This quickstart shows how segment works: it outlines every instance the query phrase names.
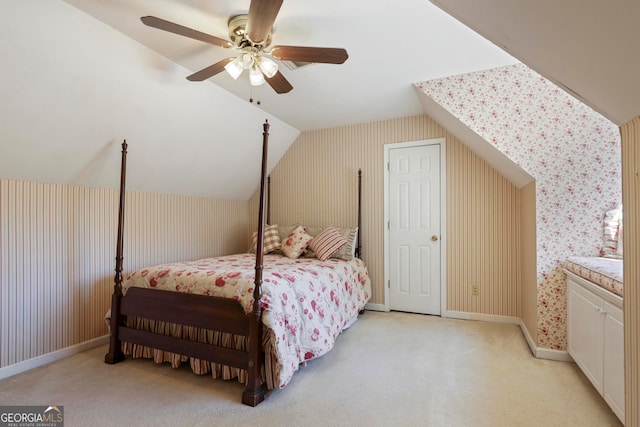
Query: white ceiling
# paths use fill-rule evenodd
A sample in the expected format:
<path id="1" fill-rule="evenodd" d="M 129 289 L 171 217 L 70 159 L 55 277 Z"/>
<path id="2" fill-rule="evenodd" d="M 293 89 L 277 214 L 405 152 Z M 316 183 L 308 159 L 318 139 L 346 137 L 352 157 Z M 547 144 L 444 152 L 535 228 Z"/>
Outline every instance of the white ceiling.
<path id="1" fill-rule="evenodd" d="M 227 50 L 142 25 L 140 16 L 155 15 L 226 39 L 228 16 L 247 12 L 250 0 L 25 0 L 4 3 L 0 20 L 0 99 L 0 178 L 79 185 L 116 186 L 119 143 L 126 137 L 130 142 L 130 189 L 240 199 L 250 198 L 258 183 L 261 124 L 267 118 L 271 124 L 270 170 L 302 131 L 388 119 L 426 113 L 413 83 L 511 64 L 519 60 L 572 92 L 619 125 L 640 114 L 640 57 L 636 54 L 640 31 L 640 2 L 619 0 L 516 1 L 432 0 L 502 48 L 491 43 L 427 0 L 347 0 L 305 1 L 285 0 L 274 27 L 273 44 L 347 48 L 350 58 L 342 65 L 315 64 L 295 70 L 281 69 L 294 88 L 289 94 L 276 95 L 267 84 L 252 91 L 246 77 L 235 82 L 225 72 L 201 84 L 187 81 L 186 76 L 226 57 Z M 262 102 L 260 106 L 247 102 L 250 96 Z"/>
<path id="2" fill-rule="evenodd" d="M 621 125 L 640 114 L 640 56 L 637 51 L 640 40 L 640 0 L 538 0 L 534 1 L 476 0 L 431 0 L 454 16 L 509 52 L 531 68 L 558 84 L 615 123 Z"/>
<path id="3" fill-rule="evenodd" d="M 251 90 L 246 73 L 236 81 L 223 72 L 206 82 L 189 84 L 197 85 L 216 84 L 247 102 L 250 97 L 261 101 L 261 108 L 289 125 L 302 131 L 416 115 L 424 112 L 412 84 L 416 82 L 511 64 L 516 60 L 426 0 L 397 0 L 392 2 L 365 0 L 331 0 L 315 1 L 285 0 L 275 23 L 272 44 L 346 48 L 350 57 L 343 65 L 313 64 L 293 71 L 281 65 L 281 71 L 295 88 L 287 94 L 278 95 L 266 84 Z M 64 0 L 187 69 L 195 72 L 231 55 L 229 50 L 145 26 L 140 21 L 141 16 L 152 15 L 227 39 L 227 21 L 230 16 L 247 12 L 251 0 Z M 118 52 L 113 52 L 113 58 L 105 59 L 118 61 Z"/>
<path id="4" fill-rule="evenodd" d="M 129 142 L 127 185 L 128 190 L 246 200 L 251 197 L 259 183 L 262 148 L 262 124 L 268 119 L 270 127 L 268 170 L 272 169 L 299 134 L 298 130 L 213 84 L 195 85 L 183 78 L 187 70 L 68 4 L 58 0 L 21 0 L 3 4 L 0 20 L 0 100 L 0 178 L 78 186 L 115 187 L 119 184 L 120 144 L 124 138 Z"/>

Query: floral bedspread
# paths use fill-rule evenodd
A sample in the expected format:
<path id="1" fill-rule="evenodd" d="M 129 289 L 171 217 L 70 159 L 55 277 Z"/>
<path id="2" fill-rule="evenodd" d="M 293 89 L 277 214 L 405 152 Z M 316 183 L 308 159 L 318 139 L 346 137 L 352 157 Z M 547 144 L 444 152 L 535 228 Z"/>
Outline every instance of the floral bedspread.
<path id="1" fill-rule="evenodd" d="M 261 304 L 264 311 L 262 317 L 263 324 L 272 331 L 274 354 L 268 355 L 275 360 L 275 386 L 284 387 L 302 362 L 325 354 L 332 348 L 338 335 L 347 327 L 364 307 L 371 295 L 371 284 L 364 261 L 356 258 L 350 261 L 331 259 L 326 261 L 310 258 L 290 259 L 280 255 L 265 255 Z M 239 301 L 247 314 L 252 312 L 255 271 L 255 254 L 240 254 L 193 261 L 160 265 L 139 270 L 129 275 L 123 284 L 123 293 L 132 286 L 232 298 Z"/>
<path id="2" fill-rule="evenodd" d="M 563 265 L 565 269 L 595 284 L 620 296 L 623 296 L 623 260 L 603 257 L 571 257 L 564 261 Z"/>

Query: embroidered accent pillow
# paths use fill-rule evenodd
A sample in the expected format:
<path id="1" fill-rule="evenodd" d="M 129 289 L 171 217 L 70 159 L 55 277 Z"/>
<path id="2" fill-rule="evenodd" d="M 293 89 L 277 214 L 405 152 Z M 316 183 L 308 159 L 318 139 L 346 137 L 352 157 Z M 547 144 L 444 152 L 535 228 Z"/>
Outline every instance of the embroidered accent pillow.
<path id="1" fill-rule="evenodd" d="M 316 236 L 309 244 L 310 249 L 314 251 L 318 259 L 325 261 L 338 251 L 342 247 L 347 244 L 347 240 L 343 238 L 336 228 L 332 226 L 329 226 Z"/>
<path id="2" fill-rule="evenodd" d="M 281 244 L 280 248 L 284 255 L 290 258 L 295 259 L 299 257 L 307 247 L 309 243 L 313 238 L 309 235 L 301 225 L 298 225 L 287 237 Z"/>
<path id="3" fill-rule="evenodd" d="M 264 254 L 267 254 L 276 250 L 280 249 L 281 244 L 279 235 L 278 230 L 278 225 L 269 225 L 265 226 L 264 237 Z M 257 240 L 257 232 L 253 232 L 252 239 L 252 248 L 251 252 L 256 254 Z"/>

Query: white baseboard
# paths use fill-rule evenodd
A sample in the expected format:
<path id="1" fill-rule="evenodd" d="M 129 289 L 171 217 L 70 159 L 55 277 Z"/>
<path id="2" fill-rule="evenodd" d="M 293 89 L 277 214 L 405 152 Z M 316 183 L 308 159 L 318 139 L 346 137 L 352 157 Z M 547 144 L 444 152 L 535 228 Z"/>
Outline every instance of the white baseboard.
<path id="1" fill-rule="evenodd" d="M 540 359 L 544 359 L 565 362 L 569 362 L 573 363 L 574 361 L 567 351 L 550 349 L 546 348 L 538 347 L 536 349 L 535 357 Z"/>
<path id="2" fill-rule="evenodd" d="M 503 323 L 520 325 L 520 318 L 508 316 L 494 315 L 479 313 L 464 312 L 447 310 L 442 313 L 442 317 L 449 318 L 468 320 L 484 321 L 496 323 Z"/>
<path id="3" fill-rule="evenodd" d="M 531 351 L 533 356 L 536 357 L 537 347 L 525 324 L 523 320 L 521 320 L 520 325 L 521 331 L 522 331 L 526 341 Z"/>
<path id="4" fill-rule="evenodd" d="M 565 362 L 574 362 L 572 358 L 567 351 L 550 349 L 541 347 L 537 347 L 532 338 L 526 326 L 522 320 L 520 326 L 524 336 L 534 357 L 541 359 L 551 360 Z"/>
<path id="5" fill-rule="evenodd" d="M 88 350 L 108 343 L 109 335 L 105 335 L 85 342 L 68 347 L 40 356 L 17 363 L 1 368 L 0 369 L 0 379 L 4 379 L 53 362 Z"/>
<path id="6" fill-rule="evenodd" d="M 565 362 L 573 362 L 572 358 L 567 351 L 557 350 L 539 347 L 537 347 L 525 325 L 521 318 L 517 317 L 466 312 L 446 310 L 442 312 L 441 317 L 465 320 L 484 321 L 496 323 L 514 324 L 520 326 L 522 332 L 533 356 L 537 358 Z M 370 303 L 365 306 L 366 310 L 388 312 L 391 311 L 385 304 L 376 304 Z"/>
<path id="7" fill-rule="evenodd" d="M 517 317 L 494 315 L 455 311 L 445 311 L 441 317 L 445 317 L 466 320 L 472 320 L 485 321 L 497 323 L 503 323 L 519 325 L 522 331 L 526 341 L 534 357 L 543 359 L 566 362 L 573 362 L 573 360 L 567 351 L 550 349 L 536 346 L 529 332 L 521 319 Z"/>
<path id="8" fill-rule="evenodd" d="M 378 311 L 385 312 L 389 312 L 390 310 L 387 306 L 383 304 L 369 303 L 365 305 L 365 310 Z"/>

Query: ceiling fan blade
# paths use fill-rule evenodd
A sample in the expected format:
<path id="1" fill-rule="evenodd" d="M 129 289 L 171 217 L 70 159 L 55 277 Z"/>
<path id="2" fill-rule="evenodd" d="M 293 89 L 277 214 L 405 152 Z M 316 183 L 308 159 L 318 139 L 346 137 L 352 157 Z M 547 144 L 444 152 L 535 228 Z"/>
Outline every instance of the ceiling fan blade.
<path id="1" fill-rule="evenodd" d="M 329 48 L 311 47 L 289 46 L 276 46 L 271 49 L 271 53 L 276 59 L 294 61 L 319 63 L 340 64 L 344 63 L 348 58 L 348 54 L 346 50 L 342 48 Z"/>
<path id="2" fill-rule="evenodd" d="M 234 57 L 230 57 L 222 60 L 193 74 L 187 77 L 188 80 L 193 81 L 203 81 L 219 73 L 224 70 L 225 65 L 234 60 Z"/>
<path id="3" fill-rule="evenodd" d="M 282 94 L 287 93 L 293 89 L 292 85 L 289 82 L 279 71 L 271 78 L 265 78 L 267 82 L 278 94 Z"/>
<path id="4" fill-rule="evenodd" d="M 233 43 L 229 41 L 204 33 L 198 31 L 166 20 L 152 16 L 141 17 L 141 21 L 146 25 L 155 28 L 173 33 L 201 41 L 223 47 L 233 47 Z"/>
<path id="5" fill-rule="evenodd" d="M 283 0 L 251 0 L 246 28 L 246 32 L 249 39 L 256 43 L 260 43 L 266 40 L 271 31 L 276 18 L 282 4 Z"/>

